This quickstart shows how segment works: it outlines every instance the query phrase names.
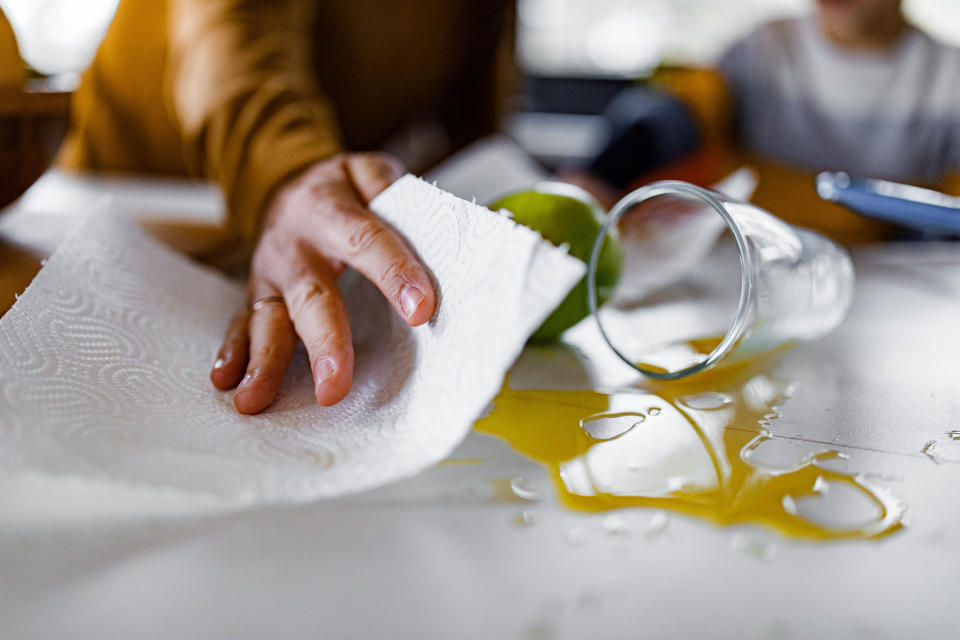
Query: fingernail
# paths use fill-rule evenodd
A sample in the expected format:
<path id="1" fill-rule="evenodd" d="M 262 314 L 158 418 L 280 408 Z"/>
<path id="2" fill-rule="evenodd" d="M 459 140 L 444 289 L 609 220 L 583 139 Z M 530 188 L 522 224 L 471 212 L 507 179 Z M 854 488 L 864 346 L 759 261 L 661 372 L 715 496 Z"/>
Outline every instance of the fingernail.
<path id="1" fill-rule="evenodd" d="M 239 384 L 237 388 L 238 391 L 243 389 L 252 379 L 252 375 L 248 373 L 243 378 Z"/>
<path id="2" fill-rule="evenodd" d="M 424 298 L 423 294 L 419 289 L 412 285 L 406 285 L 402 290 L 400 296 L 401 309 L 406 317 L 410 318 L 417 310 Z"/>
<path id="3" fill-rule="evenodd" d="M 225 363 L 225 359 L 222 357 L 218 357 L 213 365 L 213 369 L 219 369 L 223 367 Z"/>
<path id="4" fill-rule="evenodd" d="M 331 359 L 324 357 L 319 359 L 315 367 L 314 373 L 315 381 L 315 387 L 319 387 L 321 385 L 327 380 L 332 377 L 335 372 L 335 368 Z"/>

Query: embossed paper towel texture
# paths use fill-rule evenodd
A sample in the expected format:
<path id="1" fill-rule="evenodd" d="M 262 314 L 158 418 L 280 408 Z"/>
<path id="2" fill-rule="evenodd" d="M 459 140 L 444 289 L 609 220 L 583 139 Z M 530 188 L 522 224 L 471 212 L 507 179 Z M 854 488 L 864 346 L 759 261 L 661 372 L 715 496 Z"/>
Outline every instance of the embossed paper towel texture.
<path id="1" fill-rule="evenodd" d="M 25 468 L 214 494 L 238 503 L 298 501 L 359 491 L 409 476 L 446 457 L 498 390 L 505 373 L 532 332 L 583 275 L 583 264 L 506 218 L 459 199 L 409 175 L 381 194 L 370 207 L 404 234 L 433 273 L 441 295 L 437 313 L 428 325 L 411 329 L 400 320 L 373 285 L 355 275 L 344 288 L 356 346 L 355 382 L 348 399 L 333 407 L 317 406 L 304 353 L 297 355 L 275 405 L 261 416 L 246 417 L 235 413 L 231 394 L 214 391 L 207 375 L 228 317 L 245 302 L 241 286 L 191 263 L 152 240 L 130 224 L 103 217 L 93 219 L 57 251 L 11 311 L 0 320 L 0 467 Z"/>

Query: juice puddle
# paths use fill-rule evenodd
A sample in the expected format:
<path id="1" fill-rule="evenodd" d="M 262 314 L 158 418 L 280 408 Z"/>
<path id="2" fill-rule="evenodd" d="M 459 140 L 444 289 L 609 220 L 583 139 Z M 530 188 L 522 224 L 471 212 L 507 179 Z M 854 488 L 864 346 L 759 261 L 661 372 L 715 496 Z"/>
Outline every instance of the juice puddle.
<path id="1" fill-rule="evenodd" d="M 663 344 L 653 347 L 640 357 L 636 365 L 645 369 L 659 373 L 666 373 L 681 370 L 699 364 L 707 359 L 714 349 L 722 342 L 724 335 L 719 335 Z"/>
<path id="2" fill-rule="evenodd" d="M 721 334 L 662 344 L 651 347 L 635 361 L 636 366 L 657 373 L 669 373 L 682 370 L 704 362 L 723 340 L 725 335 Z M 726 377 L 731 370 L 741 369 L 753 362 L 785 351 L 793 346 L 792 341 L 775 347 L 761 348 L 756 345 L 744 347 L 742 343 L 735 343 L 731 350 L 708 371 L 696 374 L 697 382 L 703 382 L 709 373 L 713 379 L 717 372 L 722 372 L 721 377 Z"/>
<path id="3" fill-rule="evenodd" d="M 818 461 L 841 456 L 827 450 L 787 465 L 767 466 L 750 462 L 757 450 L 772 438 L 766 427 L 777 415 L 777 407 L 786 399 L 787 386 L 766 376 L 742 373 L 724 384 L 712 383 L 708 389 L 687 384 L 662 385 L 651 392 L 638 390 L 607 394 L 590 391 L 502 390 L 490 415 L 477 422 L 474 429 L 506 441 L 512 448 L 549 468 L 560 502 L 568 508 L 594 512 L 624 507 L 653 507 L 703 518 L 721 525 L 748 523 L 762 525 L 788 536 L 817 540 L 875 538 L 891 533 L 903 527 L 904 508 L 896 499 L 858 477 L 818 466 Z"/>

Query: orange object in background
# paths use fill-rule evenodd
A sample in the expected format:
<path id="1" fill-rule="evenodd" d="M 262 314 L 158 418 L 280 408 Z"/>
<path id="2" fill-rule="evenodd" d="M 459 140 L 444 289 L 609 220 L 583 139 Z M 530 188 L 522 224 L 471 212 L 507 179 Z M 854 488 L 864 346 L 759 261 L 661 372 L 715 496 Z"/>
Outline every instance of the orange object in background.
<path id="1" fill-rule="evenodd" d="M 26 79 L 27 75 L 26 69 L 20 57 L 18 46 L 12 27 L 4 15 L 0 11 L 0 87 L 21 86 Z"/>
<path id="2" fill-rule="evenodd" d="M 0 177 L 0 206 L 4 206 L 15 199 L 32 184 L 49 165 L 66 131 L 70 92 L 53 88 L 43 81 L 30 78 L 27 67 L 21 58 L 13 29 L 0 11 Z"/>
<path id="3" fill-rule="evenodd" d="M 897 236 L 897 226 L 861 216 L 842 206 L 822 199 L 816 192 L 814 173 L 779 164 L 754 156 L 748 156 L 743 162 L 757 172 L 757 186 L 749 201 L 793 225 L 813 229 L 841 243 L 850 244 L 888 240 Z M 716 145 L 705 146 L 677 162 L 644 175 L 630 186 L 631 190 L 655 181 L 669 179 L 685 181 L 708 188 L 737 167 L 732 151 Z"/>
<path id="4" fill-rule="evenodd" d="M 837 241 L 848 244 L 887 240 L 895 238 L 901 231 L 894 225 L 861 216 L 842 206 L 822 199 L 816 192 L 814 173 L 759 159 L 753 159 L 748 163 L 757 170 L 758 184 L 751 201 L 761 207 L 770 211 L 791 224 L 812 228 Z"/>
<path id="5" fill-rule="evenodd" d="M 0 11 L 0 177 L 0 207 L 5 206 L 20 196 L 48 167 L 66 130 L 69 106 L 69 92 L 49 89 L 43 82 L 29 77 L 29 72 L 20 55 L 14 31 L 5 16 Z M 0 316 L 15 302 L 11 292 L 24 290 L 40 267 L 40 256 L 25 248 L 8 242 L 0 236 Z"/>

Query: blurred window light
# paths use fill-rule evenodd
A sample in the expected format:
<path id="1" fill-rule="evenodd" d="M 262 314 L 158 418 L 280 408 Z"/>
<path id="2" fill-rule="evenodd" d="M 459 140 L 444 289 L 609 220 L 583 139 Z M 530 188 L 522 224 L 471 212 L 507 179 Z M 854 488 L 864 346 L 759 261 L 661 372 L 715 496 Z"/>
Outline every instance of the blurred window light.
<path id="1" fill-rule="evenodd" d="M 714 62 L 728 45 L 760 23 L 779 17 L 798 15 L 813 11 L 814 0 L 593 0 L 518 0 L 518 56 L 521 66 L 531 74 L 554 76 L 640 77 L 662 61 L 674 64 L 708 64 Z M 88 67 L 120 0 L 0 0 L 0 7 L 15 30 L 21 55 L 30 66 L 44 74 L 77 73 Z M 903 11 L 910 21 L 940 40 L 960 47 L 960 3 L 956 0 L 903 0 Z"/>
<path id="2" fill-rule="evenodd" d="M 659 63 L 701 65 L 714 63 L 728 46 L 760 24 L 774 19 L 808 14 L 815 10 L 814 0 L 624 0 L 518 0 L 518 58 L 523 69 L 533 75 L 632 77 L 642 76 Z M 911 22 L 944 42 L 960 46 L 960 0 L 903 0 L 903 11 Z"/>
<path id="3" fill-rule="evenodd" d="M 904 13 L 909 21 L 944 43 L 960 46 L 960 3 L 956 0 L 904 0 L 902 7 Z"/>
<path id="4" fill-rule="evenodd" d="M 649 72 L 659 64 L 662 51 L 664 28 L 667 22 L 666 14 L 660 5 L 646 14 L 635 11 L 627 12 L 617 12 L 593 24 L 588 31 L 586 44 L 589 57 L 597 68 L 611 75 L 640 76 Z"/>
<path id="5" fill-rule="evenodd" d="M 0 0 L 0 6 L 15 31 L 21 56 L 31 67 L 44 74 L 51 75 L 82 72 L 90 63 L 116 10 L 119 0 Z"/>
<path id="6" fill-rule="evenodd" d="M 668 0 L 674 15 L 674 23 L 665 38 L 663 57 L 666 63 L 682 65 L 710 65 L 715 63 L 729 46 L 759 25 L 772 20 L 808 14 L 814 10 L 814 0 L 740 0 L 733 2 L 726 0 Z"/>
<path id="7" fill-rule="evenodd" d="M 646 74 L 660 62 L 664 34 L 671 25 L 669 2 L 663 0 L 518 0 L 518 57 L 523 68 L 530 73 L 549 76 L 580 76 L 635 77 Z"/>

